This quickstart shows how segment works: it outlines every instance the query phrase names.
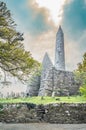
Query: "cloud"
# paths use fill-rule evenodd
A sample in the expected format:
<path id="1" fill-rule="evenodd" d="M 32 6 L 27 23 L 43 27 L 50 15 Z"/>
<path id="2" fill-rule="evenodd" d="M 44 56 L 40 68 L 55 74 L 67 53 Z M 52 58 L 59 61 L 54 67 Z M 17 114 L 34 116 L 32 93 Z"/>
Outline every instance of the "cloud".
<path id="1" fill-rule="evenodd" d="M 50 19 L 52 19 L 55 24 L 55 25 L 59 25 L 61 23 L 63 11 L 63 6 L 68 3 L 69 3 L 70 0 L 54 0 L 54 2 L 51 0 L 46 0 L 48 1 L 44 0 L 36 0 L 36 1 L 41 9 L 43 6 L 44 8 L 49 10 L 50 14 Z"/>
<path id="2" fill-rule="evenodd" d="M 40 8 L 38 4 L 37 4 L 35 0 L 27 0 L 28 4 L 27 5 L 27 9 L 28 13 L 30 13 L 29 17 L 28 18 L 28 23 L 27 28 L 30 33 L 35 36 L 37 35 L 41 35 L 40 34 L 50 30 L 56 27 L 55 26 L 55 25 L 52 19 L 50 19 L 50 15 L 48 9 L 47 9 L 43 7 Z"/>
<path id="3" fill-rule="evenodd" d="M 46 23 L 51 26 L 55 26 L 54 22 L 51 18 L 50 20 L 50 13 L 48 9 L 49 8 L 41 7 L 40 7 L 38 3 L 37 4 L 36 0 L 30 0 L 32 1 L 29 0 L 29 4 L 28 4 L 33 10 L 33 18 L 36 18 L 40 13 L 43 17 L 45 22 Z"/>
<path id="4" fill-rule="evenodd" d="M 66 4 L 64 8 L 63 18 L 62 23 L 64 27 L 64 31 L 65 29 L 68 34 L 68 38 L 69 37 L 74 40 L 78 40 L 79 36 L 80 38 L 82 34 L 83 36 L 83 33 L 86 29 L 86 7 L 85 0 L 72 0 L 70 4 Z"/>
<path id="5" fill-rule="evenodd" d="M 33 57 L 37 60 L 41 62 L 42 62 L 44 54 L 46 53 L 44 52 L 48 52 L 52 60 L 53 60 L 54 56 L 54 52 L 55 42 L 55 31 L 56 30 L 52 31 L 52 30 L 45 33 L 38 35 L 40 36 L 34 37 L 27 32 L 25 35 L 25 39 L 24 44 L 25 42 L 25 47 L 26 49 L 31 51 Z"/>
<path id="6" fill-rule="evenodd" d="M 74 41 L 68 39 L 68 38 L 66 39 L 65 40 L 65 56 L 66 66 L 66 70 L 67 70 L 71 71 L 76 69 L 77 68 L 77 64 L 81 61 L 82 56 L 82 52 L 81 54 L 79 47 Z"/>
<path id="7" fill-rule="evenodd" d="M 41 33 L 43 33 L 52 29 L 56 26 L 55 25 L 52 19 L 50 19 L 50 14 L 49 10 L 43 7 L 40 8 L 38 4 L 37 4 L 35 0 L 15 0 L 9 1 L 3 0 L 1 1 L 5 1 L 10 11 L 11 9 L 12 16 L 15 22 L 18 24 L 17 29 L 21 30 L 21 32 L 24 32 L 29 31 L 29 33 L 33 35 L 33 36 L 38 35 Z"/>

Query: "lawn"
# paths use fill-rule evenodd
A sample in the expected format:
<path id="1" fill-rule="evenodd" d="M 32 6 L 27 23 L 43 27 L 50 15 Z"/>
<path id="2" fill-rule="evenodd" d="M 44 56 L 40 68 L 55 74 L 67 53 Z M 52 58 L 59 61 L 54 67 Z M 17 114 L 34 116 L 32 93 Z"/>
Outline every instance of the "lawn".
<path id="1" fill-rule="evenodd" d="M 41 99 L 41 97 L 32 97 L 24 98 L 10 99 L 12 98 L 8 99 L 0 99 L 0 103 L 28 103 L 41 104 L 57 103 L 86 103 L 86 97 L 80 96 L 72 96 L 70 97 L 54 97 L 56 98 L 50 97 L 44 97 L 44 99 Z"/>

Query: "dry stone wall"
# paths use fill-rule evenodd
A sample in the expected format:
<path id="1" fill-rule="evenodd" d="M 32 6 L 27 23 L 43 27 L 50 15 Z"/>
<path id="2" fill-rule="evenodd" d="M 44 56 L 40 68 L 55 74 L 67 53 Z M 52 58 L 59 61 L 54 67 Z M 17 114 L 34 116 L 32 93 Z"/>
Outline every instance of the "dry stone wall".
<path id="1" fill-rule="evenodd" d="M 42 122 L 49 123 L 66 124 L 71 124 L 82 123 L 86 123 L 86 106 L 85 102 L 84 104 L 68 104 L 63 103 L 55 104 L 41 105 L 37 105 L 29 103 L 28 104 L 24 103 L 25 104 L 0 104 L 0 122 L 7 123 L 35 123 L 40 122 L 38 123 Z"/>

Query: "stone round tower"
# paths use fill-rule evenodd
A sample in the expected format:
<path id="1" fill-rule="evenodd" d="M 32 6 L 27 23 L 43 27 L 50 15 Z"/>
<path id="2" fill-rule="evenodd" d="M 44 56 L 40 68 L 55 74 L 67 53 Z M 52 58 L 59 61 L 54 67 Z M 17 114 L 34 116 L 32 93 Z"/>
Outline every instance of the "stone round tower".
<path id="1" fill-rule="evenodd" d="M 56 41 L 55 54 L 55 68 L 58 70 L 65 70 L 65 59 L 64 46 L 64 35 L 61 27 L 60 25 L 57 33 L 56 36 Z"/>

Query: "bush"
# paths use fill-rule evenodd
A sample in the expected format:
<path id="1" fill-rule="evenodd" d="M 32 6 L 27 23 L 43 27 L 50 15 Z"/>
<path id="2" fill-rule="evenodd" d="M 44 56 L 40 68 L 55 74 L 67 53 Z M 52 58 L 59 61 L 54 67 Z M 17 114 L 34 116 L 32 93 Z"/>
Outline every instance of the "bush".
<path id="1" fill-rule="evenodd" d="M 81 85 L 80 90 L 81 94 L 86 97 L 86 84 L 82 86 Z"/>
<path id="2" fill-rule="evenodd" d="M 0 105 L 0 109 L 3 109 L 3 105 L 1 103 Z"/>
<path id="3" fill-rule="evenodd" d="M 28 109 L 31 110 L 29 109 L 34 109 L 36 106 L 36 104 L 30 103 L 26 103 Z"/>

